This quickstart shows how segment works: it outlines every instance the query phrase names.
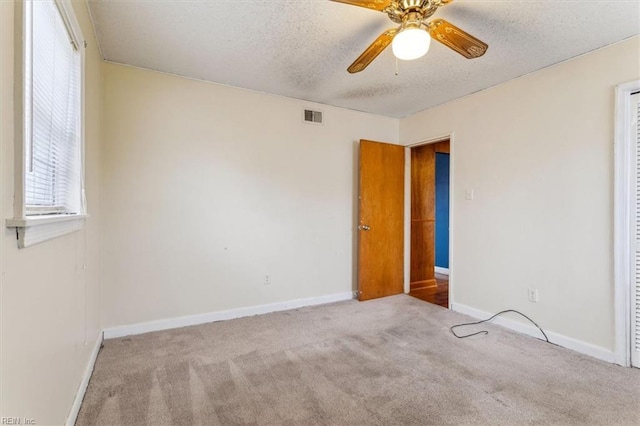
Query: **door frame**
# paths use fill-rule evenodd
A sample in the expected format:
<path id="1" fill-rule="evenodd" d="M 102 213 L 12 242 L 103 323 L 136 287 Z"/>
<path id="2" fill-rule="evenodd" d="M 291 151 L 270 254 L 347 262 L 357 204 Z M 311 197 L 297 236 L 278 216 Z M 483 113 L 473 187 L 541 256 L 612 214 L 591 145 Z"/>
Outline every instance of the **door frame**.
<path id="1" fill-rule="evenodd" d="M 632 137 L 630 130 L 631 123 L 630 118 L 631 108 L 629 95 L 640 90 L 640 79 L 615 86 L 615 95 L 614 175 L 614 279 L 615 295 L 614 301 L 615 323 L 615 363 L 627 367 L 631 365 L 631 319 L 632 311 L 631 307 L 632 297 L 632 270 L 633 266 L 631 260 L 633 254 L 631 236 L 634 235 L 632 228 L 632 208 L 631 191 L 633 175 L 631 163 L 634 151 Z"/>
<path id="2" fill-rule="evenodd" d="M 454 206 L 454 173 L 455 167 L 454 154 L 455 150 L 454 137 L 454 132 L 407 145 L 405 145 L 405 183 L 404 187 L 405 193 L 405 210 L 404 225 L 405 229 L 404 236 L 404 292 L 408 294 L 410 291 L 410 270 L 411 246 L 411 149 L 419 146 L 433 144 L 449 140 L 450 148 L 449 193 L 449 278 L 448 288 L 449 310 L 453 304 L 454 296 L 454 269 L 453 254 Z"/>

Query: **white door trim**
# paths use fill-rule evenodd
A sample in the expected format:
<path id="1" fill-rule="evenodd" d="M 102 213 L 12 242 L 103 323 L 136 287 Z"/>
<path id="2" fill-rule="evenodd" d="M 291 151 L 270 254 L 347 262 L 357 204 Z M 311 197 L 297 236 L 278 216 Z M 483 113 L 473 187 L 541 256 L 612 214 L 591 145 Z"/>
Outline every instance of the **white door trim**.
<path id="1" fill-rule="evenodd" d="M 453 250 L 454 210 L 454 190 L 455 186 L 454 179 L 455 149 L 454 136 L 454 132 L 431 138 L 415 143 L 405 145 L 405 229 L 404 282 L 404 289 L 405 293 L 409 293 L 410 289 L 410 266 L 411 244 L 411 148 L 444 141 L 449 139 L 450 147 L 450 167 L 449 174 L 450 178 L 449 189 L 449 276 L 448 282 L 449 300 L 449 308 L 450 310 L 454 301 L 454 291 L 455 287 L 454 280 Z"/>
<path id="2" fill-rule="evenodd" d="M 640 90 L 640 80 L 637 80 L 618 85 L 615 92 L 614 180 L 614 274 L 615 296 L 615 353 L 616 363 L 623 366 L 631 366 L 631 309 L 632 245 L 631 236 L 635 234 L 632 229 L 632 217 L 631 186 L 633 177 L 631 164 L 633 152 L 630 115 L 631 110 L 630 99 L 631 94 Z"/>

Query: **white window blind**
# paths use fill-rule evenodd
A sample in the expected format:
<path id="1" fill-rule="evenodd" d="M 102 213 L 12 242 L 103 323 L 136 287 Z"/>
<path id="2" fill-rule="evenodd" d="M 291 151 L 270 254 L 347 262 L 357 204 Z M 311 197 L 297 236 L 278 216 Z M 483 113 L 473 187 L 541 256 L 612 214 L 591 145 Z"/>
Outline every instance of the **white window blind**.
<path id="1" fill-rule="evenodd" d="M 635 142 L 634 144 L 635 153 L 634 160 L 635 177 L 634 181 L 635 187 L 633 200 L 635 201 L 634 218 L 634 244 L 631 246 L 635 248 L 633 277 L 632 306 L 632 316 L 631 320 L 632 336 L 632 343 L 631 347 L 632 353 L 631 360 L 631 364 L 636 367 L 640 367 L 640 94 L 631 95 L 632 135 Z"/>
<path id="2" fill-rule="evenodd" d="M 79 42 L 74 39 L 73 33 L 54 1 L 33 1 L 31 5 L 31 64 L 27 68 L 27 77 L 31 72 L 31 85 L 26 87 L 27 108 L 25 112 L 31 114 L 31 126 L 27 126 L 26 151 L 25 178 L 25 209 L 27 215 L 61 213 L 83 213 L 81 120 L 82 116 L 81 90 L 82 80 L 82 57 L 79 51 Z"/>

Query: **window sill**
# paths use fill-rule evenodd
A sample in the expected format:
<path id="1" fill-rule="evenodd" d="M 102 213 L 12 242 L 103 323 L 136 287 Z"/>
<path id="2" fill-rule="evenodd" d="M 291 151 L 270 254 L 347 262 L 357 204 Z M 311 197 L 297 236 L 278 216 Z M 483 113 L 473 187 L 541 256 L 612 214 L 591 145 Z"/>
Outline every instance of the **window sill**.
<path id="1" fill-rule="evenodd" d="M 18 248 L 24 248 L 80 230 L 83 226 L 88 215 L 84 214 L 77 214 L 75 215 L 47 215 L 22 218 L 14 218 L 6 220 L 6 226 L 10 228 L 16 228 L 18 244 Z"/>

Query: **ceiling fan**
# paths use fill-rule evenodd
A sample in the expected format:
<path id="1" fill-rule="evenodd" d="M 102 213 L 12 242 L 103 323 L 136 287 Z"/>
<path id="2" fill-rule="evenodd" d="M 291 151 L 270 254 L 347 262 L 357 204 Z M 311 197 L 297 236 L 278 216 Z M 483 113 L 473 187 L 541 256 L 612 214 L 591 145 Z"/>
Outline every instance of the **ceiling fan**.
<path id="1" fill-rule="evenodd" d="M 348 68 L 349 73 L 356 73 L 365 69 L 388 45 L 392 44 L 393 53 L 398 59 L 409 60 L 416 59 L 424 55 L 428 51 L 431 37 L 469 59 L 480 57 L 487 51 L 488 45 L 457 27 L 442 19 L 426 22 L 436 11 L 439 7 L 449 3 L 454 0 L 331 0 L 333 1 L 368 8 L 386 13 L 392 21 L 399 23 L 400 27 L 383 32 Z"/>

